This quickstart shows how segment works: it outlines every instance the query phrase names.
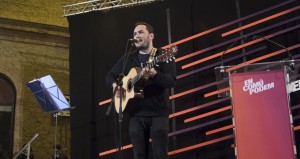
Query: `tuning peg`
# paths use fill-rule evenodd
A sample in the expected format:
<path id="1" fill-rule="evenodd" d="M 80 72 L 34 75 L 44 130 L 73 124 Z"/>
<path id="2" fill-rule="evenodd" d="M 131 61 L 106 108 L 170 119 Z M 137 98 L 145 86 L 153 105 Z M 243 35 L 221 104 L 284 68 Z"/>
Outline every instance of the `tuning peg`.
<path id="1" fill-rule="evenodd" d="M 154 65 L 157 67 L 160 65 L 156 64 Z"/>
<path id="2" fill-rule="evenodd" d="M 174 56 L 171 58 L 175 60 L 176 59 Z"/>

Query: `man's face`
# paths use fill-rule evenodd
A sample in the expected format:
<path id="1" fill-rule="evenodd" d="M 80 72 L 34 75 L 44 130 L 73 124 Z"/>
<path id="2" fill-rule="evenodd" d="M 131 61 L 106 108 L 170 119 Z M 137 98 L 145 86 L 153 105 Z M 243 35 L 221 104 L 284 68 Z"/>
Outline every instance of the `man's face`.
<path id="1" fill-rule="evenodd" d="M 139 41 L 135 43 L 136 48 L 143 50 L 141 49 L 147 49 L 149 46 L 150 42 L 152 42 L 154 36 L 153 33 L 149 33 L 148 30 L 147 30 L 145 25 L 140 25 L 136 26 L 133 33 L 133 37 L 134 39 L 138 39 Z"/>

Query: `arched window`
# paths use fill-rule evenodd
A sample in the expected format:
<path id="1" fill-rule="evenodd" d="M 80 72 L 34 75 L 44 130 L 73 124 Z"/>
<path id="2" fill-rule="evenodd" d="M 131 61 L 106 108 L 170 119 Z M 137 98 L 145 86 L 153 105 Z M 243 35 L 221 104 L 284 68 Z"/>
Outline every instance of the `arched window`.
<path id="1" fill-rule="evenodd" d="M 0 158 L 3 159 L 7 159 L 12 157 L 13 143 L 14 114 L 16 97 L 16 92 L 14 87 L 11 82 L 7 77 L 2 74 L 0 74 L 0 137 Z"/>

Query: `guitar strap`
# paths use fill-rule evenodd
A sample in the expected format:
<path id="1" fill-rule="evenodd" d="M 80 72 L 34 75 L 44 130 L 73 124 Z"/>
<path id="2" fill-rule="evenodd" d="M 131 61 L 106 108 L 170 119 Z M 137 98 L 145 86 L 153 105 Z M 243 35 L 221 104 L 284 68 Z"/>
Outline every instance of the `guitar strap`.
<path id="1" fill-rule="evenodd" d="M 153 61 L 157 51 L 157 48 L 153 48 L 150 54 L 148 61 L 149 63 Z"/>

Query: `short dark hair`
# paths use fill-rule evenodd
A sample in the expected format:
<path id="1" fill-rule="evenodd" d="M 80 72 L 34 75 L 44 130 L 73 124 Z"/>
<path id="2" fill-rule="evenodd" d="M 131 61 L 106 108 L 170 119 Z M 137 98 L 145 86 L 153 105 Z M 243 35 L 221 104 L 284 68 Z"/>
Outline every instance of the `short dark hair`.
<path id="1" fill-rule="evenodd" d="M 137 22 L 136 24 L 135 22 L 135 27 L 139 25 L 145 25 L 148 32 L 150 33 L 154 33 L 154 30 L 152 26 L 145 22 Z"/>

